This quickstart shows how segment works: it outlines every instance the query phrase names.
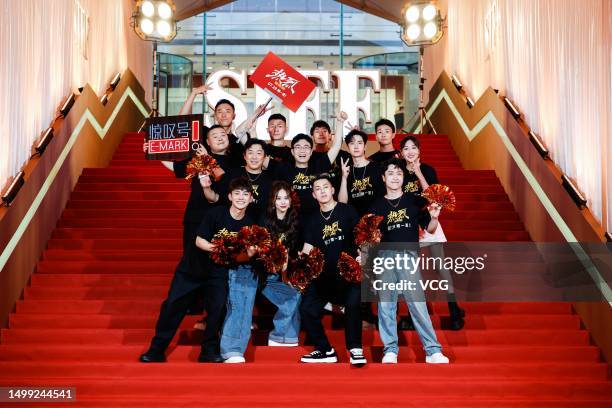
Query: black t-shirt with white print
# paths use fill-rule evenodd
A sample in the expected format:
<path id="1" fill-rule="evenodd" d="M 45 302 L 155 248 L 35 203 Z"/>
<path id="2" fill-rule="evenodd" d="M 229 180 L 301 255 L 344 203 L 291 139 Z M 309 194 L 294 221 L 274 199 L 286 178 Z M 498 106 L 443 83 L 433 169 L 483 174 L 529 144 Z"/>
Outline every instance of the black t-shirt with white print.
<path id="1" fill-rule="evenodd" d="M 234 219 L 230 212 L 230 207 L 224 205 L 211 208 L 205 215 L 197 231 L 198 236 L 212 243 L 213 239 L 229 235 L 235 235 L 243 226 L 249 226 L 254 224 L 252 217 L 246 213 L 241 220 Z M 216 264 L 210 260 L 208 274 L 211 276 L 226 276 L 228 268 Z"/>
<path id="2" fill-rule="evenodd" d="M 404 169 L 404 181 L 403 192 L 409 193 L 417 195 L 422 193 L 423 191 L 421 184 L 418 179 L 415 173 Z M 420 168 L 423 175 L 428 184 L 435 184 L 439 183 L 436 171 L 433 167 L 425 163 L 421 163 Z"/>
<path id="3" fill-rule="evenodd" d="M 419 226 L 425 230 L 431 220 L 429 212 L 425 208 L 427 202 L 424 198 L 408 193 L 403 193 L 401 197 L 394 199 L 388 199 L 384 197 L 378 198 L 370 208 L 371 213 L 385 217 L 379 226 L 383 235 L 382 242 L 396 243 L 407 242 L 419 242 Z"/>
<path id="4" fill-rule="evenodd" d="M 359 220 L 359 216 L 355 209 L 350 205 L 338 202 L 331 211 L 323 212 L 318 211 L 310 216 L 304 229 L 304 242 L 309 244 L 319 249 L 323 252 L 325 260 L 325 266 L 324 273 L 330 276 L 335 276 L 338 274 L 337 263 L 342 251 L 346 252 L 352 256 L 356 256 L 356 247 L 354 243 L 353 232 L 354 228 Z"/>
<path id="5" fill-rule="evenodd" d="M 384 195 L 386 191 L 382 181 L 381 168 L 379 164 L 374 162 L 369 162 L 366 166 L 360 167 L 355 167 L 351 166 L 347 182 L 348 203 L 355 207 L 360 216 L 365 214 L 376 199 Z"/>

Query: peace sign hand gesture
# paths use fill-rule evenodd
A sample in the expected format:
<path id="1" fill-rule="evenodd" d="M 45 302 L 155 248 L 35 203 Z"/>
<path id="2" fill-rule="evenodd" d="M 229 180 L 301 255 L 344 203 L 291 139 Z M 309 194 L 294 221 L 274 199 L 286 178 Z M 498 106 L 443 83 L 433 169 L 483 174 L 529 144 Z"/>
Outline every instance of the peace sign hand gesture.
<path id="1" fill-rule="evenodd" d="M 340 156 L 341 164 L 342 178 L 347 179 L 350 173 L 349 159 L 347 157 L 346 161 L 341 157 Z"/>

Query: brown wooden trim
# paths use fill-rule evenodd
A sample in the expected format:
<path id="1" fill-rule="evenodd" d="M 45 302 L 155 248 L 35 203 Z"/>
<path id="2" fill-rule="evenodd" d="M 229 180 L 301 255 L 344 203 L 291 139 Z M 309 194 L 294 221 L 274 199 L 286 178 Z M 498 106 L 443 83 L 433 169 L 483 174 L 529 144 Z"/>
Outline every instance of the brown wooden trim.
<path id="1" fill-rule="evenodd" d="M 500 97 L 492 88 L 488 88 L 471 110 L 467 105 L 464 96 L 455 88 L 447 73 L 443 72 L 433 86 L 429 96 L 430 106 L 444 88 L 467 125 L 471 130 L 488 111 L 493 113 L 505 130 L 510 140 L 556 209 L 565 221 L 579 242 L 605 242 L 604 229 L 588 209 L 579 210 L 561 184 L 561 170 L 550 160 L 544 160 L 532 145 L 527 134 L 529 129 L 525 123 L 516 121 L 510 114 Z M 439 133 L 448 134 L 452 144 L 465 168 L 495 170 L 503 186 L 531 237 L 535 241 L 546 242 L 565 241 L 563 236 L 536 195 L 492 126 L 488 125 L 470 142 L 446 102 L 442 101 L 431 117 L 433 123 Z M 612 311 L 608 302 L 576 302 L 574 307 L 597 345 L 601 348 L 607 361 L 612 361 Z"/>
<path id="2" fill-rule="evenodd" d="M 554 162 L 542 159 L 529 140 L 527 133 L 528 129 L 525 125 L 514 120 L 501 99 L 492 88 L 488 88 L 472 109 L 469 109 L 462 95 L 455 87 L 447 74 L 443 72 L 433 86 L 430 95 L 430 105 L 444 88 L 470 130 L 474 127 L 484 115 L 491 111 L 504 128 L 510 140 L 523 159 L 546 194 L 579 241 L 586 242 L 605 242 L 603 228 L 588 209 L 579 210 L 561 184 L 561 172 Z M 485 126 L 481 132 L 470 142 L 447 104 L 443 100 L 432 115 L 431 119 L 439 133 L 447 134 L 465 168 L 472 169 L 491 169 L 495 171 L 531 236 L 536 241 L 559 241 L 564 239 L 502 142 L 491 125 Z"/>
<path id="3" fill-rule="evenodd" d="M 87 167 L 105 167 L 111 159 L 116 147 L 120 142 L 125 132 L 137 131 L 145 118 L 129 97 L 102 140 L 89 123 L 84 126 L 50 188 L 5 266 L 0 272 L 0 327 L 6 327 L 8 317 L 34 269 L 83 169 Z M 65 120 L 57 120 L 54 125 L 55 136 L 42 156 L 30 160 L 24 167 L 26 181 L 10 207 L 0 209 L 0 248 L 4 249 L 21 223 L 76 126 L 87 109 L 91 112 L 101 125 L 105 125 L 128 86 L 146 107 L 144 90 L 129 68 L 122 75 L 121 81 L 109 97 L 108 103 L 104 107 L 100 102 L 97 95 L 89 85 L 85 86 Z"/>

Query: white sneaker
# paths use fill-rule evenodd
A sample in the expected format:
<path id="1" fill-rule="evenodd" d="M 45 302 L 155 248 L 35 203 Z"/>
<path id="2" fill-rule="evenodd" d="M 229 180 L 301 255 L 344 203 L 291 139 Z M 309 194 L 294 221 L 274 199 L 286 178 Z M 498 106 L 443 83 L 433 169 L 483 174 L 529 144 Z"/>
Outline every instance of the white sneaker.
<path id="1" fill-rule="evenodd" d="M 396 353 L 390 352 L 386 352 L 388 353 L 385 353 L 382 359 L 382 364 L 397 364 L 398 355 Z"/>
<path id="2" fill-rule="evenodd" d="M 433 364 L 447 364 L 449 363 L 449 359 L 444 355 L 440 352 L 438 352 L 426 357 L 426 363 Z"/>
<path id="3" fill-rule="evenodd" d="M 350 364 L 353 365 L 365 365 L 367 362 L 367 360 L 363 354 L 363 349 L 359 348 L 354 348 L 349 351 L 350 357 Z"/>
<path id="4" fill-rule="evenodd" d="M 297 347 L 298 345 L 298 343 L 297 342 L 293 343 L 289 343 L 277 342 L 272 340 L 268 340 L 268 346 L 275 347 Z"/>
<path id="5" fill-rule="evenodd" d="M 320 350 L 315 350 L 308 354 L 301 357 L 301 362 L 306 363 L 337 363 L 337 354 L 333 348 L 326 352 L 318 351 Z"/>
<path id="6" fill-rule="evenodd" d="M 234 356 L 227 358 L 224 362 L 224 363 L 235 364 L 245 363 L 246 361 L 244 357 L 242 356 Z"/>

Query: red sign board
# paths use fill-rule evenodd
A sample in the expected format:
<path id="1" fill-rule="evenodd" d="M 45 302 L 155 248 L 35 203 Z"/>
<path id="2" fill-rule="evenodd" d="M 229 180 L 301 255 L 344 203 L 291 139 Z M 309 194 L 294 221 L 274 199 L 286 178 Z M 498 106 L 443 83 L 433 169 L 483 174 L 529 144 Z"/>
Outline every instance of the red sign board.
<path id="1" fill-rule="evenodd" d="M 153 117 L 147 119 L 145 128 L 148 147 L 146 158 L 154 160 L 180 160 L 190 158 L 201 141 L 201 115 L 180 115 L 182 116 L 159 117 Z"/>
<path id="2" fill-rule="evenodd" d="M 252 82 L 261 88 L 267 90 L 280 99 L 287 108 L 294 112 L 304 103 L 315 88 L 315 84 L 273 53 L 270 51 L 250 77 Z"/>

